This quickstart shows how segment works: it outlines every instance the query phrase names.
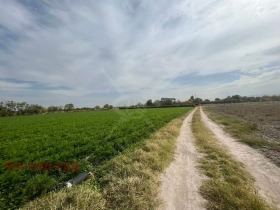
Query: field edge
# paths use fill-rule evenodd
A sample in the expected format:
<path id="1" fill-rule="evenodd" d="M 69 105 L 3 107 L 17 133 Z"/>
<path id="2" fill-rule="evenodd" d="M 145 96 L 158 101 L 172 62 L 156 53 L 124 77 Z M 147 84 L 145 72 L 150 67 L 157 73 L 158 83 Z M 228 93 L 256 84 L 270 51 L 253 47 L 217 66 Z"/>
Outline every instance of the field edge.
<path id="1" fill-rule="evenodd" d="M 108 162 L 100 168 L 83 184 L 69 189 L 64 189 L 57 192 L 52 192 L 29 203 L 20 209 L 52 209 L 154 209 L 159 205 L 160 201 L 158 198 L 159 182 L 159 176 L 172 160 L 174 151 L 176 144 L 176 139 L 180 132 L 180 129 L 186 116 L 192 111 L 191 107 L 186 113 L 179 117 L 174 119 L 154 133 L 147 139 L 143 145 L 136 149 L 119 155 Z"/>

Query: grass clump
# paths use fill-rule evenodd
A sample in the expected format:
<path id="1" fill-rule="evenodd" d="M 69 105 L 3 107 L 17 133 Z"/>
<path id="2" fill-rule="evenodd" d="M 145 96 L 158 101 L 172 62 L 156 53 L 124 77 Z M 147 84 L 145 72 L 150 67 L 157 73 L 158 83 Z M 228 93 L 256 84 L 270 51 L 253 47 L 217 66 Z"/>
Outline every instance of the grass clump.
<path id="1" fill-rule="evenodd" d="M 254 178 L 246 171 L 241 163 L 235 160 L 230 156 L 225 148 L 218 144 L 211 130 L 207 128 L 201 120 L 199 111 L 196 112 L 193 119 L 192 128 L 196 141 L 196 145 L 199 151 L 204 154 L 200 161 L 201 170 L 210 178 L 203 182 L 201 189 L 201 193 L 204 198 L 208 200 L 207 209 L 246 209 L 262 210 L 271 209 L 267 203 L 257 194 L 254 188 Z"/>
<path id="2" fill-rule="evenodd" d="M 31 202 L 21 209 L 31 210 L 36 209 L 45 209 L 60 210 L 65 209 L 69 210 L 82 209 L 95 209 L 102 210 L 106 209 L 105 204 L 106 202 L 99 190 L 95 187 L 96 185 L 93 176 L 88 181 L 81 185 L 68 189 L 64 189 L 60 191 L 56 192 L 52 192 L 42 197 Z"/>

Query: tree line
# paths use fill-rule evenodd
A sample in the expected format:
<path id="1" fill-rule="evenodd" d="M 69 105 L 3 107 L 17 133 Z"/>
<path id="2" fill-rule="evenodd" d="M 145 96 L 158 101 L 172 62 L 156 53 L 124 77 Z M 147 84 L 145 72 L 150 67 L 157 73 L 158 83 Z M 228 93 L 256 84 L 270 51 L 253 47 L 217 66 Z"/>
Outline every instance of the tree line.
<path id="1" fill-rule="evenodd" d="M 46 108 L 43 106 L 36 104 L 29 104 L 26 102 L 3 101 L 2 101 L 0 101 L 0 116 L 3 117 L 8 116 L 27 115 L 40 114 L 56 112 L 60 112 L 79 111 L 86 111 L 97 110 L 104 109 L 102 110 L 112 109 L 113 107 L 112 105 L 106 104 L 102 108 L 98 106 L 96 106 L 93 108 L 86 107 L 80 108 L 75 108 L 73 103 L 69 103 L 64 105 L 65 106 L 50 106 Z"/>
<path id="2" fill-rule="evenodd" d="M 255 102 L 268 101 L 280 101 L 280 96 L 275 95 L 271 96 L 252 97 L 236 95 L 232 95 L 222 99 L 216 97 L 215 100 L 204 99 L 197 97 L 192 96 L 187 100 L 183 101 L 172 99 L 168 100 L 158 100 L 152 101 L 152 99 L 147 100 L 145 104 L 139 102 L 135 105 L 120 107 L 116 107 L 121 109 L 132 108 L 160 107 L 180 106 L 184 106 L 204 104 L 229 103 Z M 46 108 L 40 105 L 36 104 L 29 104 L 25 102 L 1 101 L 0 104 L 0 117 L 7 116 L 25 115 L 40 114 L 56 112 L 82 111 L 105 110 L 113 109 L 113 105 L 106 104 L 102 107 L 98 106 L 98 105 L 92 108 L 89 107 L 75 108 L 73 103 L 69 103 L 62 106 L 50 106 Z"/>
<path id="3" fill-rule="evenodd" d="M 165 106 L 170 106 L 175 105 L 173 106 L 184 105 L 190 105 L 207 104 L 226 103 L 233 103 L 252 102 L 272 101 L 280 101 L 280 96 L 272 95 L 274 96 L 267 96 L 267 95 L 259 97 L 252 97 L 236 95 L 232 95 L 234 96 L 229 96 L 225 98 L 221 99 L 219 98 L 215 98 L 215 100 L 204 99 L 197 97 L 191 96 L 188 100 L 184 101 L 176 100 L 167 100 L 163 101 L 159 100 L 155 100 L 154 102 L 150 99 L 144 104 L 140 104 L 134 105 L 135 107 L 140 106 L 145 106 L 149 107 L 158 106 L 156 107 Z"/>

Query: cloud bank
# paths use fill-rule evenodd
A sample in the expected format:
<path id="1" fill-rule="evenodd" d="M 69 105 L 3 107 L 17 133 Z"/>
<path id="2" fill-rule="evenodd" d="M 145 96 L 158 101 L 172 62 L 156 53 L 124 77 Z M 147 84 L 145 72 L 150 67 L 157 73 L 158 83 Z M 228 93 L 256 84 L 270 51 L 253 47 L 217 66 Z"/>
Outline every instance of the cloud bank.
<path id="1" fill-rule="evenodd" d="M 58 105 L 72 102 L 78 106 L 92 106 L 106 103 L 120 105 L 164 97 L 175 97 L 186 101 L 192 94 L 205 98 L 225 97 L 234 94 L 248 95 L 279 94 L 280 74 L 280 9 L 280 2 L 276 0 L 257 1 L 253 0 L 211 0 L 205 1 L 177 0 L 171 1 L 167 0 L 153 1 L 148 0 L 86 1 L 54 1 L 50 0 L 42 1 L 29 0 L 7 1 L 2 0 L 0 6 L 0 88 L 1 100 L 24 101 L 46 105 Z"/>

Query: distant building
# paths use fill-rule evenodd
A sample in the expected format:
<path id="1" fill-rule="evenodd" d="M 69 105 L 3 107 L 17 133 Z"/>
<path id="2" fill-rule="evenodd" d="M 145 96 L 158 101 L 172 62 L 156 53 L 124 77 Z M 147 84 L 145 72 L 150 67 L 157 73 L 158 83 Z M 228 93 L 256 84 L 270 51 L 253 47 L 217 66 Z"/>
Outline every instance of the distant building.
<path id="1" fill-rule="evenodd" d="M 167 102 L 168 101 L 175 102 L 177 100 L 174 98 L 161 98 L 161 102 Z"/>

